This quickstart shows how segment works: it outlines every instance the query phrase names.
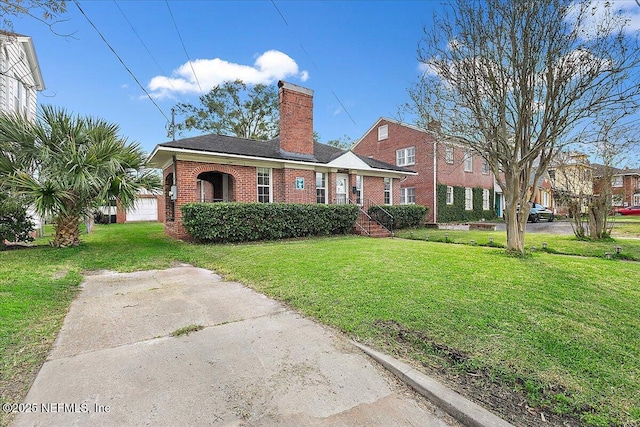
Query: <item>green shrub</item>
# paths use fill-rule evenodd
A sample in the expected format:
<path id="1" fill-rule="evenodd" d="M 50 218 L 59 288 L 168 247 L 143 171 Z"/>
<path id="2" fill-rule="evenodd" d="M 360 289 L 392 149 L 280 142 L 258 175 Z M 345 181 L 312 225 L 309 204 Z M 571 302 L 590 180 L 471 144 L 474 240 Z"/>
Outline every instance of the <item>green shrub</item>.
<path id="1" fill-rule="evenodd" d="M 421 227 L 424 223 L 426 214 L 428 213 L 428 207 L 419 205 L 397 205 L 395 206 L 371 206 L 368 211 L 369 215 L 389 229 L 399 229 L 411 227 Z M 392 219 L 384 212 L 385 211 L 392 216 Z"/>
<path id="2" fill-rule="evenodd" d="M 232 203 L 190 203 L 181 207 L 185 229 L 194 239 L 206 242 L 238 242 L 340 234 L 351 233 L 358 214 L 358 208 L 354 205 L 294 204 Z"/>
<path id="3" fill-rule="evenodd" d="M 0 196 L 0 250 L 4 249 L 4 241 L 14 241 L 29 242 L 33 240 L 30 234 L 34 228 L 34 223 L 27 214 L 26 209 L 23 204 L 16 200 L 8 198 L 4 199 Z"/>

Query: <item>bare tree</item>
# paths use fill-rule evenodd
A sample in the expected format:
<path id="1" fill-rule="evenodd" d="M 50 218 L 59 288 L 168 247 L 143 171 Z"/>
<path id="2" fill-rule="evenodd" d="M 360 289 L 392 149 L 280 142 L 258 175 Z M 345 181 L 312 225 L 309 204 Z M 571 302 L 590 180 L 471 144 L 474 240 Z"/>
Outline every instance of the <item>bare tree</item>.
<path id="1" fill-rule="evenodd" d="M 639 132 L 636 126 L 629 124 L 619 124 L 614 120 L 601 125 L 593 142 L 586 147 L 594 158 L 601 163 L 597 171 L 596 184 L 596 190 L 589 200 L 588 207 L 588 222 L 589 238 L 594 239 L 608 238 L 613 225 L 609 220 L 609 214 L 612 208 L 614 175 L 618 168 L 632 159 L 628 157 L 640 143 Z"/>
<path id="2" fill-rule="evenodd" d="M 548 0 L 517 1 L 503 0 L 456 0 L 435 17 L 433 28 L 426 28 L 418 50 L 418 57 L 425 70 L 422 78 L 409 92 L 412 101 L 409 105 L 424 124 L 434 120 L 440 122 L 443 134 L 457 139 L 486 160 L 494 174 L 500 179 L 505 201 L 505 215 L 507 223 L 507 250 L 524 254 L 524 238 L 528 209 L 523 209 L 530 196 L 530 183 L 538 181 L 556 154 L 578 130 L 595 129 L 594 117 L 605 117 L 615 111 L 630 114 L 637 110 L 640 99 L 640 54 L 638 34 L 628 31 L 628 22 L 615 10 L 612 2 L 591 3 L 587 1 Z"/>
<path id="3" fill-rule="evenodd" d="M 5 30 L 13 33 L 13 24 L 12 17 L 28 16 L 43 23 L 53 30 L 52 26 L 59 21 L 60 16 L 66 11 L 66 1 L 62 0 L 0 0 L 0 30 Z"/>

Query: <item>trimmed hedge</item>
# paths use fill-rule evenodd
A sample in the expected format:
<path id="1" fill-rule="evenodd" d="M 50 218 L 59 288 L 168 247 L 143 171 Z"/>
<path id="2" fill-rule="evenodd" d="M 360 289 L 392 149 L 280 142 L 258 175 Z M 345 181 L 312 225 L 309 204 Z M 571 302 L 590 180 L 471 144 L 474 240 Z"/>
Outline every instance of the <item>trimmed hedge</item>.
<path id="1" fill-rule="evenodd" d="M 494 210 L 482 210 L 482 193 L 483 189 L 478 187 L 472 189 L 473 193 L 473 210 L 465 210 L 465 187 L 453 186 L 454 198 L 454 202 L 451 206 L 446 204 L 446 196 L 447 186 L 442 184 L 438 184 L 437 189 L 437 201 L 438 205 L 437 216 L 437 223 L 476 221 L 483 219 L 496 219 L 497 217 Z M 489 191 L 489 206 L 494 207 L 494 191 Z"/>
<path id="2" fill-rule="evenodd" d="M 295 204 L 273 203 L 237 203 L 190 203 L 181 207 L 184 227 L 194 239 L 205 242 L 240 242 L 260 240 L 269 240 L 313 236 L 321 236 L 351 233 L 358 215 L 358 207 L 353 205 Z"/>
<path id="3" fill-rule="evenodd" d="M 419 205 L 406 205 L 386 206 L 381 207 L 379 206 L 373 206 L 369 208 L 368 213 L 371 217 L 381 223 L 390 230 L 392 225 L 393 225 L 393 229 L 399 229 L 411 227 L 419 227 L 423 225 L 428 211 L 428 207 Z M 393 216 L 393 224 L 389 223 L 390 221 L 389 217 L 382 212 L 383 209 Z"/>

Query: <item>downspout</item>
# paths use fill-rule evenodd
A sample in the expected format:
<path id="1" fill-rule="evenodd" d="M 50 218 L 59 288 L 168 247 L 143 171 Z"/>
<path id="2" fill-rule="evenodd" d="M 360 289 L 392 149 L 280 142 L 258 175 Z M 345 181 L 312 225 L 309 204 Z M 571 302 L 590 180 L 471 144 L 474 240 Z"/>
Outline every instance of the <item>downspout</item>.
<path id="1" fill-rule="evenodd" d="M 434 139 L 433 148 L 433 205 L 434 223 L 437 223 L 437 139 Z"/>

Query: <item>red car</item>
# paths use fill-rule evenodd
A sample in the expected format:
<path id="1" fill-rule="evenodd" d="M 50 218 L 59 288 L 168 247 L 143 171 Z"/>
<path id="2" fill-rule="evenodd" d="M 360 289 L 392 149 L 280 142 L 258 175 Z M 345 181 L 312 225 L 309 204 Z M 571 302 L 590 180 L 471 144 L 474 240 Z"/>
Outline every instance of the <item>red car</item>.
<path id="1" fill-rule="evenodd" d="M 616 215 L 639 215 L 640 217 L 640 206 L 629 206 L 631 207 L 617 208 L 614 211 Z"/>

